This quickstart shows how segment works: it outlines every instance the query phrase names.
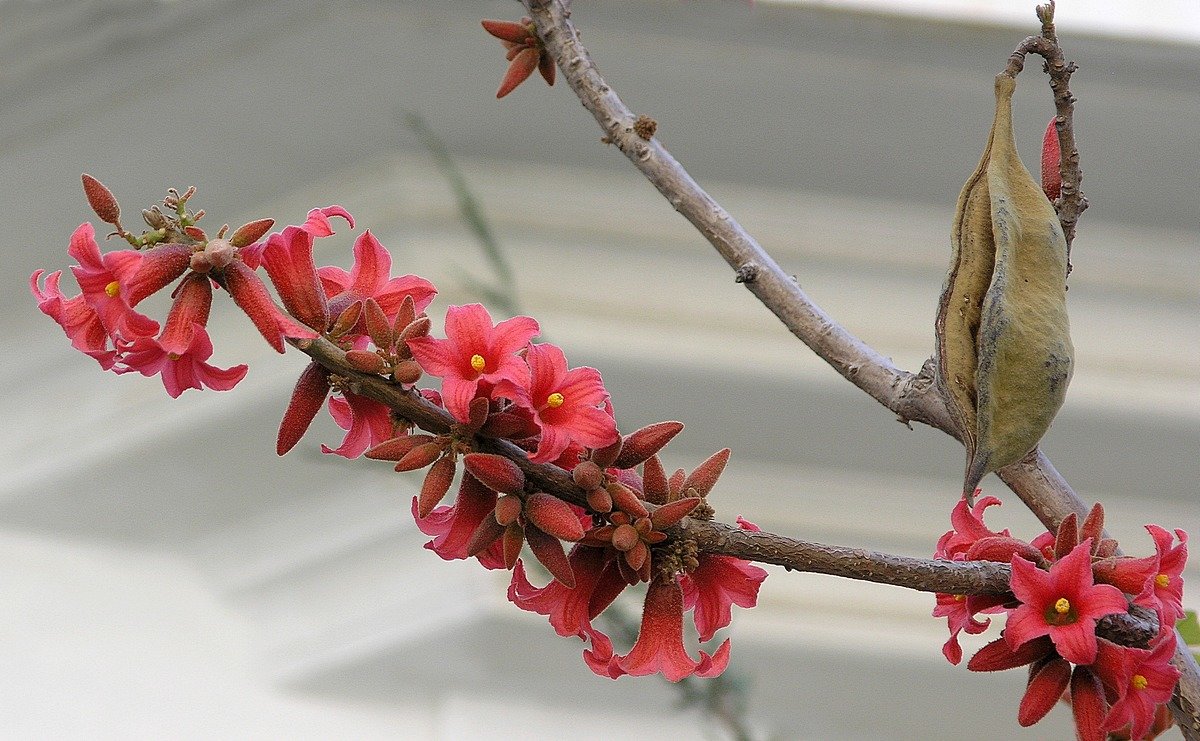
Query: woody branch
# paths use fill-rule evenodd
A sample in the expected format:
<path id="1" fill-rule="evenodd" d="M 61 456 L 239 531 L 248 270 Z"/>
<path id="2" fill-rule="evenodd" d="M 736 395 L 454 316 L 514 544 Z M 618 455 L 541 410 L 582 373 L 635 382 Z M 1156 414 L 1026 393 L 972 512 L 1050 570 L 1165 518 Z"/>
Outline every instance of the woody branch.
<path id="1" fill-rule="evenodd" d="M 554 58 L 566 81 L 603 130 L 607 141 L 615 145 L 722 256 L 742 283 L 803 342 L 836 371 L 905 421 L 919 421 L 960 439 L 960 434 L 935 386 L 930 361 L 917 374 L 899 368 L 827 315 L 721 205 L 708 195 L 656 138 L 642 139 L 634 125 L 638 118 L 602 77 L 570 19 L 570 8 L 560 0 L 522 0 L 549 54 Z M 1055 98 L 1062 160 L 1063 192 L 1056 206 L 1070 245 L 1078 216 L 1088 205 L 1078 190 L 1079 170 L 1071 117 L 1074 100 L 1067 86 L 1074 64 L 1065 61 L 1055 35 L 1052 3 L 1038 8 L 1043 34 L 1026 39 L 1010 58 L 1007 73 L 1016 75 L 1029 51 L 1045 56 Z M 1086 516 L 1087 506 L 1037 448 L 1024 459 L 997 472 L 1001 479 L 1051 531 L 1072 511 L 1080 518 Z M 1200 668 L 1182 639 L 1174 661 L 1183 673 L 1171 708 L 1186 737 L 1200 740 Z"/>

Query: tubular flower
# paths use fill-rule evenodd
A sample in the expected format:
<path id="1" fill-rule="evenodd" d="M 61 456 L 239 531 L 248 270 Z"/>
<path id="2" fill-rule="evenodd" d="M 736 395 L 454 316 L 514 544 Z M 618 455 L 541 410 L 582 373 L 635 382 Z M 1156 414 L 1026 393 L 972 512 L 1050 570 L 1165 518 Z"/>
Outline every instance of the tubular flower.
<path id="1" fill-rule="evenodd" d="M 614 658 L 617 666 L 626 674 L 638 676 L 660 673 L 669 681 L 676 682 L 695 673 L 705 663 L 710 676 L 719 674 L 728 658 L 728 641 L 711 657 L 702 651 L 700 661 L 693 661 L 688 655 L 682 643 L 683 592 L 676 579 L 659 576 L 651 581 L 646 595 L 641 626 L 636 642 L 628 655 Z M 723 661 L 719 668 L 713 665 L 716 654 L 721 654 Z"/>
<path id="2" fill-rule="evenodd" d="M 242 250 L 244 260 L 252 250 L 261 249 L 261 260 L 286 309 L 295 317 L 313 329 L 324 331 L 329 326 L 330 314 L 325 293 L 313 261 L 314 238 L 332 235 L 333 231 L 329 220 L 330 216 L 341 216 L 353 227 L 353 218 L 338 205 L 321 209 L 312 209 L 303 225 L 285 227 L 282 232 L 271 234 L 261 246 L 255 244 Z"/>
<path id="3" fill-rule="evenodd" d="M 529 460 L 539 463 L 555 461 L 573 441 L 587 448 L 601 448 L 616 442 L 619 438 L 614 418 L 602 408 L 608 398 L 598 371 L 587 366 L 568 370 L 565 357 L 561 349 L 551 344 L 537 344 L 529 346 L 526 357 L 531 373 L 529 397 L 541 435 L 537 448 Z"/>
<path id="4" fill-rule="evenodd" d="M 698 567 L 680 577 L 684 600 L 684 610 L 693 609 L 693 618 L 702 643 L 712 639 L 716 631 L 730 624 L 732 617 L 731 606 L 735 604 L 743 608 L 755 607 L 759 589 L 768 574 L 765 570 L 746 561 L 729 556 L 701 554 L 697 557 Z M 739 518 L 739 523 L 746 522 Z"/>
<path id="5" fill-rule="evenodd" d="M 507 394 L 527 397 L 530 378 L 529 365 L 515 353 L 525 347 L 539 330 L 538 322 L 529 317 L 519 316 L 494 325 L 488 311 L 480 304 L 448 307 L 446 319 L 446 340 L 439 340 L 427 336 L 410 339 L 407 343 L 415 358 L 427 374 L 442 377 L 442 398 L 448 411 L 459 421 L 468 422 L 470 401 L 478 395 L 488 396 L 497 385 L 503 382 Z"/>
<path id="6" fill-rule="evenodd" d="M 1110 585 L 1094 583 L 1091 567 L 1090 538 L 1045 571 L 1019 556 L 1012 556 L 1012 592 L 1022 604 L 1010 614 L 1004 635 L 1013 650 L 1038 636 L 1049 635 L 1061 657 L 1075 664 L 1090 664 L 1095 660 L 1097 651 L 1095 622 L 1106 615 L 1127 611 L 1127 602 L 1120 590 Z"/>

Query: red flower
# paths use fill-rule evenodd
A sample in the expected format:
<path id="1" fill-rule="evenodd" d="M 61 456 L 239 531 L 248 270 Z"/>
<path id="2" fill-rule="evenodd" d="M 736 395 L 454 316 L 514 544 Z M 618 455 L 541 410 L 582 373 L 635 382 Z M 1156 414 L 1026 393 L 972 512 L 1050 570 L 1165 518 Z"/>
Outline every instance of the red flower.
<path id="1" fill-rule="evenodd" d="M 415 358 L 427 374 L 442 377 L 442 397 L 446 407 L 459 421 L 469 422 L 469 404 L 476 395 L 490 395 L 493 388 L 503 382 L 506 394 L 520 396 L 528 394 L 530 375 L 529 366 L 516 353 L 527 345 L 539 330 L 538 322 L 529 317 L 519 316 L 494 325 L 486 309 L 480 304 L 448 307 L 446 319 L 446 340 L 439 340 L 427 336 L 410 339 L 407 343 Z"/>
<path id="2" fill-rule="evenodd" d="M 496 492 L 486 487 L 472 476 L 464 474 L 454 505 L 437 507 L 425 518 L 418 517 L 418 497 L 413 497 L 412 512 L 418 528 L 427 535 L 435 536 L 433 540 L 425 544 L 425 548 L 431 550 L 444 560 L 464 559 L 468 557 L 467 548 L 475 531 L 486 517 L 492 516 L 497 500 Z M 497 540 L 491 547 L 477 555 L 480 564 L 489 569 L 504 568 L 501 542 Z"/>
<path id="3" fill-rule="evenodd" d="M 1014 649 L 1039 636 L 1049 635 L 1061 657 L 1075 664 L 1090 664 L 1095 660 L 1097 651 L 1095 622 L 1106 615 L 1127 611 L 1127 603 L 1121 591 L 1110 585 L 1094 583 L 1090 552 L 1091 540 L 1087 538 L 1045 572 L 1020 556 L 1012 556 L 1011 589 L 1022 604 L 1010 613 L 1004 635 L 1009 647 Z"/>
<path id="4" fill-rule="evenodd" d="M 311 209 L 304 225 L 286 227 L 280 232 L 271 234 L 264 244 L 250 246 L 242 250 L 243 259 L 251 265 L 255 251 L 261 250 L 261 260 L 286 309 L 295 317 L 313 329 L 324 331 L 328 327 L 330 316 L 326 295 L 313 261 L 313 247 L 315 238 L 334 234 L 328 218 L 336 215 L 346 219 L 353 228 L 353 218 L 338 205 L 320 209 Z"/>
<path id="5" fill-rule="evenodd" d="M 82 294 L 69 298 L 64 295 L 59 287 L 61 271 L 54 271 L 46 276 L 44 290 L 40 285 L 44 270 L 37 270 L 30 276 L 30 287 L 40 310 L 60 325 L 76 349 L 97 360 L 105 371 L 115 366 L 117 353 L 110 345 L 110 337 L 97 312 L 85 300 Z"/>
<path id="6" fill-rule="evenodd" d="M 372 298 L 380 305 L 389 320 L 394 321 L 407 294 L 412 296 L 418 314 L 431 304 L 437 289 L 428 281 L 413 274 L 392 278 L 390 274 L 392 261 L 390 254 L 368 229 L 357 238 L 353 246 L 354 262 L 350 272 L 334 266 L 320 267 L 318 273 L 328 301 L 330 314 L 335 317 L 353 303 Z"/>
<path id="7" fill-rule="evenodd" d="M 1004 612 L 1000 605 L 1005 600 L 1005 596 L 986 596 L 982 597 L 937 593 L 937 603 L 932 613 L 933 617 L 946 617 L 950 636 L 944 645 L 942 650 L 944 655 L 950 663 L 956 665 L 960 663 L 962 658 L 962 649 L 958 639 L 958 634 L 964 631 L 968 634 L 981 634 L 990 626 L 990 618 L 982 621 L 978 620 L 973 616 L 979 613 L 993 613 Z"/>
<path id="8" fill-rule="evenodd" d="M 589 367 L 581 367 L 569 370 L 562 349 L 550 344 L 537 344 L 529 347 L 525 357 L 531 372 L 529 399 L 542 434 L 536 450 L 530 457 L 531 461 L 541 463 L 555 461 L 573 441 L 589 448 L 602 448 L 616 442 L 619 437 L 614 420 L 602 407 L 609 398 L 598 371 Z"/>
<path id="9" fill-rule="evenodd" d="M 658 576 L 650 582 L 643 609 L 642 622 L 636 642 L 628 655 L 613 658 L 621 671 L 632 676 L 643 676 L 660 672 L 668 681 L 677 682 L 703 668 L 708 676 L 715 676 L 723 671 L 728 661 L 728 640 L 711 657 L 701 650 L 701 661 L 693 661 L 686 652 L 682 640 L 683 593 L 677 579 Z"/>
<path id="10" fill-rule="evenodd" d="M 712 639 L 716 631 L 728 625 L 732 620 L 731 607 L 734 603 L 743 608 L 750 608 L 756 605 L 759 587 L 768 575 L 765 570 L 742 559 L 720 555 L 701 554 L 698 558 L 699 565 L 690 572 L 681 576 L 680 580 L 684 598 L 684 609 L 692 609 L 694 621 L 702 643 Z"/>
<path id="11" fill-rule="evenodd" d="M 347 431 L 341 444 L 336 450 L 321 444 L 322 452 L 353 459 L 359 456 L 367 449 L 394 437 L 395 431 L 388 407 L 380 402 L 343 390 L 341 398 L 334 396 L 329 397 L 328 406 L 330 414 L 339 427 Z"/>
<path id="12" fill-rule="evenodd" d="M 1174 539 L 1168 531 L 1156 525 L 1146 525 L 1152 537 L 1159 557 L 1159 570 L 1153 581 L 1153 594 L 1158 605 L 1150 605 L 1158 614 L 1161 625 L 1169 626 L 1185 616 L 1182 601 L 1183 580 L 1182 572 L 1187 560 L 1187 533 L 1179 528 L 1174 530 L 1175 537 L 1180 541 L 1178 545 L 1172 546 Z"/>
<path id="13" fill-rule="evenodd" d="M 1122 649 L 1127 661 L 1125 675 L 1128 679 L 1121 698 L 1111 708 L 1104 722 L 1105 730 L 1116 730 L 1128 723 L 1132 725 L 1131 738 L 1144 738 L 1154 722 L 1157 707 L 1170 701 L 1181 672 L 1169 663 L 1176 647 L 1175 632 L 1168 629 L 1162 633 L 1163 637 L 1151 651 L 1127 647 Z"/>
<path id="14" fill-rule="evenodd" d="M 606 607 L 626 585 L 610 564 L 612 557 L 606 549 L 575 545 L 569 556 L 569 563 L 575 576 L 575 586 L 570 589 L 554 578 L 544 587 L 535 587 L 527 579 L 522 562 L 517 560 L 508 592 L 508 599 L 521 609 L 547 616 L 557 635 L 587 637 L 591 628 L 591 619 Z"/>
<path id="15" fill-rule="evenodd" d="M 111 335 L 115 335 L 131 340 L 137 337 L 151 336 L 158 332 L 159 326 L 157 322 L 133 310 L 128 295 L 130 282 L 139 270 L 142 255 L 134 250 L 120 250 L 101 254 L 94 237 L 94 229 L 89 222 L 78 227 L 71 237 L 68 253 L 80 263 L 70 268 L 81 288 L 84 299 L 98 314 L 101 322 Z"/>
<path id="16" fill-rule="evenodd" d="M 976 541 L 986 537 L 1009 536 L 1009 531 L 993 532 L 984 525 L 982 518 L 987 507 L 1002 504 L 998 497 L 986 496 L 977 500 L 973 507 L 969 507 L 964 497 L 960 499 L 950 515 L 953 529 L 945 533 L 938 541 L 935 553 L 936 558 L 954 559 L 962 557 Z"/>

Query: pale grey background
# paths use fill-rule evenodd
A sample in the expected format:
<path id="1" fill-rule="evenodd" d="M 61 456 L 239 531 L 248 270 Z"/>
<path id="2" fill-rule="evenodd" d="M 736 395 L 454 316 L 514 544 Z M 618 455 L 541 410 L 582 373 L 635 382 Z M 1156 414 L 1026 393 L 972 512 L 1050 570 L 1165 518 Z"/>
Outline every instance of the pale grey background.
<path id="1" fill-rule="evenodd" d="M 5 218 L 4 439 L 0 484 L 0 723 L 23 736 L 496 738 L 609 737 L 651 732 L 701 738 L 703 723 L 691 714 L 657 717 L 676 697 L 661 681 L 594 678 L 579 659 L 581 647 L 503 601 L 504 576 L 441 561 L 422 549 L 407 508 L 417 480 L 373 464 L 321 457 L 317 444 L 339 439 L 327 420 L 284 460 L 273 458 L 273 433 L 301 358 L 274 356 L 230 305 L 214 312 L 218 364 L 251 363 L 250 376 L 233 392 L 167 398 L 157 380 L 99 374 L 33 306 L 25 281 L 34 268 L 66 268 L 66 236 L 90 215 L 77 185 L 84 169 L 113 187 L 131 216 L 171 186 L 197 185 L 212 226 L 268 216 L 293 224 L 312 206 L 340 202 L 394 250 L 397 272 L 421 272 L 443 290 L 432 314 L 471 299 L 463 273 L 484 274 L 444 180 L 398 116 L 419 110 L 449 143 L 521 274 L 521 299 L 573 362 L 601 367 L 625 429 L 671 417 L 688 423 L 668 462 L 689 468 L 722 445 L 735 454 L 715 501 L 720 515 L 815 539 L 926 556 L 944 530 L 962 463 L 959 446 L 926 428 L 910 432 L 812 358 L 733 279 L 711 251 L 600 136 L 569 91 L 534 80 L 497 103 L 503 49 L 479 29 L 479 17 L 517 18 L 516 2 L 108 2 L 0 2 L 0 212 Z M 607 77 L 632 107 L 658 119 L 660 138 L 836 318 L 903 365 L 915 368 L 928 354 L 954 198 L 979 156 L 991 117 L 991 78 L 1028 27 L 968 26 L 731 2 L 576 1 L 576 19 Z M 1196 155 L 1200 148 L 1200 59 L 1195 47 L 1078 37 L 1064 27 L 1061 35 L 1082 68 L 1074 81 L 1089 210 L 1077 238 L 1070 297 L 1079 368 L 1070 396 L 1044 447 L 1085 498 L 1105 501 L 1113 529 L 1134 553 L 1149 549 L 1142 522 L 1200 531 L 1195 501 L 1200 470 L 1200 355 Z M 1023 675 L 974 675 L 941 659 L 942 621 L 929 619 L 930 597 L 827 578 L 774 573 L 757 609 L 736 616 L 733 666 L 751 682 L 755 721 L 785 738 L 1057 738 L 1070 733 L 1063 709 L 1029 731 L 1014 724 Z M 1026 161 L 1034 167 L 1050 96 L 1032 61 L 1018 91 L 1017 127 Z M 993 519 L 1031 538 L 1036 524 L 1012 500 Z M 318 261 L 347 263 L 351 233 L 321 241 Z"/>

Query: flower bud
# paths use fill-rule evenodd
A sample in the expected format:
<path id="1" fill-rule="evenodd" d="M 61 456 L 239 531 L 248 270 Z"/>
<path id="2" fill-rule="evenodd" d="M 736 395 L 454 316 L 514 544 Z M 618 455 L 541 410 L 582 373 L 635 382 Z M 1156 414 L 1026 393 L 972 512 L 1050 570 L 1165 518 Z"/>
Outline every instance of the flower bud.
<path id="1" fill-rule="evenodd" d="M 520 497 L 516 495 L 509 494 L 499 497 L 497 500 L 494 512 L 494 517 L 497 523 L 501 525 L 506 526 L 518 521 L 524 507 L 524 503 Z"/>
<path id="2" fill-rule="evenodd" d="M 84 191 L 89 204 L 100 219 L 107 223 L 115 225 L 119 223 L 120 211 L 119 204 L 111 191 L 98 180 L 88 174 L 84 173 L 81 177 Z"/>
<path id="3" fill-rule="evenodd" d="M 492 489 L 505 494 L 517 494 L 523 492 L 525 484 L 525 475 L 511 460 L 499 455 L 480 453 L 468 453 L 463 459 L 466 469 L 482 483 Z"/>
<path id="4" fill-rule="evenodd" d="M 579 486 L 585 490 L 590 490 L 601 486 L 603 473 L 601 469 L 592 461 L 585 460 L 576 465 L 572 472 L 572 479 Z"/>
<path id="5" fill-rule="evenodd" d="M 612 465 L 617 468 L 626 469 L 634 467 L 660 451 L 676 435 L 683 429 L 683 424 L 676 421 L 667 421 L 648 425 L 626 436 L 620 452 Z"/>
<path id="6" fill-rule="evenodd" d="M 579 518 L 569 504 L 549 494 L 538 492 L 528 497 L 525 502 L 525 513 L 529 521 L 545 532 L 557 538 L 573 542 L 581 540 L 585 534 Z"/>
<path id="7" fill-rule="evenodd" d="M 423 519 L 428 516 L 442 499 L 448 491 L 455 475 L 455 464 L 452 458 L 445 456 L 433 463 L 426 475 L 418 499 L 418 516 Z"/>
<path id="8" fill-rule="evenodd" d="M 240 227 L 230 236 L 229 241 L 235 248 L 242 248 L 254 243 L 264 235 L 275 224 L 273 219 L 266 218 L 246 223 Z"/>

